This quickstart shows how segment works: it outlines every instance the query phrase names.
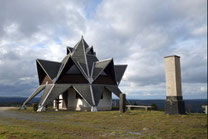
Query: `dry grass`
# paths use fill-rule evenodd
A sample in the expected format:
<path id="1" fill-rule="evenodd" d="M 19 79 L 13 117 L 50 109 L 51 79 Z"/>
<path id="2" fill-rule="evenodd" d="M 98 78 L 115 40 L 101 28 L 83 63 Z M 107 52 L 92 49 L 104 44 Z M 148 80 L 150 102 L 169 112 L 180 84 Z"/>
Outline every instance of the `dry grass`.
<path id="1" fill-rule="evenodd" d="M 30 116 L 32 118 L 12 118 L 0 117 L 0 138 L 198 138 L 202 139 L 207 137 L 207 116 L 204 114 L 174 115 L 165 115 L 164 112 L 158 111 L 145 111 L 139 110 L 129 111 L 121 115 L 118 111 L 89 112 L 75 112 L 65 111 L 53 112 L 53 111 L 38 113 L 34 112 L 30 109 L 25 111 L 20 111 L 14 110 L 11 112 L 26 116 Z"/>

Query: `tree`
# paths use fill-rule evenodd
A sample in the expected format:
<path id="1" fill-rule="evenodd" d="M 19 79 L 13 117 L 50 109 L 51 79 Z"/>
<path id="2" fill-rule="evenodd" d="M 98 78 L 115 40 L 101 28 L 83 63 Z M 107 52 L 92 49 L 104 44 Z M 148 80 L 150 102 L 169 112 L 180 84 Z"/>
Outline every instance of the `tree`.
<path id="1" fill-rule="evenodd" d="M 158 109 L 156 104 L 154 103 L 151 104 L 152 110 L 157 110 Z"/>

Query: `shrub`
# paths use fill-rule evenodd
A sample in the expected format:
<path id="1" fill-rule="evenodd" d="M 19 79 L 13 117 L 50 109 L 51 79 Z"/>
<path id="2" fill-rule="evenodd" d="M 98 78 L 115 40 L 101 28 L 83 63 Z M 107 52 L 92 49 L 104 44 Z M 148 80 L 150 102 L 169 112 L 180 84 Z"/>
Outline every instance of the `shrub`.
<path id="1" fill-rule="evenodd" d="M 154 103 L 151 104 L 152 110 L 157 110 L 157 105 Z"/>
<path id="2" fill-rule="evenodd" d="M 38 104 L 37 103 L 33 103 L 32 105 L 33 107 L 33 111 L 37 111 L 38 109 Z"/>

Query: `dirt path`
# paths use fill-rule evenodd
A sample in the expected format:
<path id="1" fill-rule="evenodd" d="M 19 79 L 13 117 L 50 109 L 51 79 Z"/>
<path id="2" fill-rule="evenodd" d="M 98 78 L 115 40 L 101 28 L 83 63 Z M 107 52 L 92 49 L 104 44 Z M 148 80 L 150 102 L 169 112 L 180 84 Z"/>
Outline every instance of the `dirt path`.
<path id="1" fill-rule="evenodd" d="M 8 118 L 12 117 L 15 118 L 16 116 L 9 111 L 8 110 L 14 109 L 17 107 L 0 107 L 0 117 L 4 118 Z"/>
<path id="2" fill-rule="evenodd" d="M 0 107 L 0 118 L 13 118 L 21 120 L 36 121 L 46 121 L 47 119 L 46 120 L 46 115 L 42 115 L 29 113 L 26 113 L 14 110 L 13 112 L 11 109 L 19 109 L 16 107 Z"/>
<path id="3" fill-rule="evenodd" d="M 17 107 L 0 107 L 0 111 L 4 111 L 16 108 Z"/>

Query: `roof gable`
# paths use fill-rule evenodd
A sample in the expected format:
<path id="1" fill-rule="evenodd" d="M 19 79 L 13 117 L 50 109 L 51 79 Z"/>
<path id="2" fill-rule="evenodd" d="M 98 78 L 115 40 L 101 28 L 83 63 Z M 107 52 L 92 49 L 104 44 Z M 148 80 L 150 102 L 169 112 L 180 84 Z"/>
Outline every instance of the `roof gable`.
<path id="1" fill-rule="evenodd" d="M 116 65 L 114 66 L 116 78 L 117 82 L 117 84 L 119 84 L 122 78 L 127 67 L 127 65 Z"/>
<path id="2" fill-rule="evenodd" d="M 60 81 L 60 77 L 61 79 L 64 75 L 65 76 L 72 74 L 76 74 L 81 73 L 79 77 L 84 77 L 81 79 L 85 81 L 83 82 L 88 82 L 86 78 L 83 74 L 83 72 L 81 68 L 80 70 L 80 66 L 76 63 L 75 62 L 70 56 L 64 60 L 61 67 L 58 75 L 56 79 L 56 83 L 60 83 L 63 81 Z"/>
<path id="3" fill-rule="evenodd" d="M 61 63 L 52 61 L 45 60 L 37 59 L 37 64 L 38 62 L 40 66 L 44 71 L 50 78 L 52 80 L 57 76 Z"/>

